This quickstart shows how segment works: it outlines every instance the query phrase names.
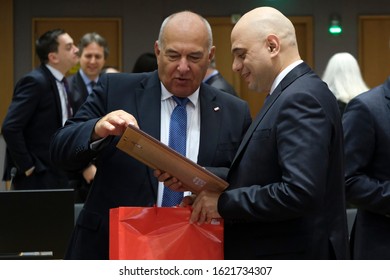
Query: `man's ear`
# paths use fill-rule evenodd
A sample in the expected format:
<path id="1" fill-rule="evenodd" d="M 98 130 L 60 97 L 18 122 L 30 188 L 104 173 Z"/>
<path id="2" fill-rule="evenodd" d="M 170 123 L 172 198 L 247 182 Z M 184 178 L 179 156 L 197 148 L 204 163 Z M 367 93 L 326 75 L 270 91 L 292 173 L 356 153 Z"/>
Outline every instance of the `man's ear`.
<path id="1" fill-rule="evenodd" d="M 216 47 L 214 46 L 212 46 L 209 53 L 209 61 L 212 61 L 213 58 L 215 58 L 215 53 Z"/>
<path id="2" fill-rule="evenodd" d="M 58 59 L 57 53 L 53 52 L 50 52 L 48 55 L 48 61 L 54 64 L 58 63 L 59 62 Z"/>
<path id="3" fill-rule="evenodd" d="M 268 51 L 273 54 L 275 54 L 279 52 L 280 48 L 279 38 L 275 35 L 271 34 L 272 35 L 268 35 L 267 37 Z"/>
<path id="4" fill-rule="evenodd" d="M 158 41 L 156 39 L 154 46 L 154 48 L 155 56 L 158 57 L 161 51 L 159 47 Z"/>

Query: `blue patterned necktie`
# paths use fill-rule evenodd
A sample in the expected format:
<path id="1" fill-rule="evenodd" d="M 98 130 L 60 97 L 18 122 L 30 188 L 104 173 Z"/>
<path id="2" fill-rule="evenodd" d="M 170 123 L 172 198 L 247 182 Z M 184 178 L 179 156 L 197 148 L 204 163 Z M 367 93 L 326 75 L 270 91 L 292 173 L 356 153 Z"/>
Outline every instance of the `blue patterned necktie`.
<path id="1" fill-rule="evenodd" d="M 186 157 L 186 145 L 187 123 L 187 116 L 186 105 L 189 100 L 188 98 L 181 98 L 174 96 L 172 97 L 177 104 L 173 111 L 171 115 L 169 135 L 169 146 L 176 151 Z M 164 187 L 163 197 L 162 202 L 162 207 L 169 207 L 178 205 L 181 201 L 183 197 L 183 193 L 170 190 L 168 187 Z"/>

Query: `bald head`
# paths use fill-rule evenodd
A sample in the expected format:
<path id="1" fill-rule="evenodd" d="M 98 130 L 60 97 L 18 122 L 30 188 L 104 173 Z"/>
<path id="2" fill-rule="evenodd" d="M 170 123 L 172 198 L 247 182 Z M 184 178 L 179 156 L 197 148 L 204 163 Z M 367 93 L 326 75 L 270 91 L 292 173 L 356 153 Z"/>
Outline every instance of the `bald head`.
<path id="1" fill-rule="evenodd" d="M 277 10 L 270 7 L 261 7 L 250 11 L 241 17 L 233 29 L 231 34 L 232 52 L 234 57 L 233 70 L 239 72 L 248 84 L 250 89 L 261 92 L 269 92 L 275 79 L 284 69 L 295 61 L 300 60 L 294 27 L 290 20 Z"/>
<path id="2" fill-rule="evenodd" d="M 267 37 L 268 35 L 273 34 L 277 36 L 279 40 L 282 45 L 282 52 L 286 49 L 290 49 L 297 54 L 297 49 L 298 49 L 295 32 L 295 29 L 291 21 L 279 11 L 277 9 L 270 7 L 260 7 L 250 11 L 240 18 L 234 29 L 245 29 L 252 33 L 252 35 L 262 39 Z"/>
<path id="3" fill-rule="evenodd" d="M 161 26 L 158 41 L 160 48 L 163 48 L 164 42 L 165 33 L 169 30 L 176 29 L 172 32 L 179 32 L 183 33 L 192 34 L 198 33 L 198 35 L 204 37 L 206 40 L 207 49 L 210 50 L 213 44 L 212 33 L 211 27 L 207 20 L 198 14 L 194 13 L 190 11 L 183 11 L 171 15 L 166 18 L 163 22 Z"/>

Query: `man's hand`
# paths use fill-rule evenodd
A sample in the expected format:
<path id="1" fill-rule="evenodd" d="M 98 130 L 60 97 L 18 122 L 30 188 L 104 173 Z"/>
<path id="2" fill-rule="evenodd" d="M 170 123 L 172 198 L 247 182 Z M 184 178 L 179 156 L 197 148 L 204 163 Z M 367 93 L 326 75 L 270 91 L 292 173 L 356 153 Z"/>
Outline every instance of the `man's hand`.
<path id="1" fill-rule="evenodd" d="M 95 165 L 94 164 L 90 164 L 87 168 L 84 169 L 82 173 L 83 177 L 88 184 L 90 184 L 94 179 L 96 172 L 97 169 Z"/>
<path id="2" fill-rule="evenodd" d="M 196 198 L 192 205 L 193 210 L 191 215 L 190 222 L 193 223 L 203 224 L 204 223 L 210 223 L 212 219 L 217 218 L 222 218 L 218 212 L 218 200 L 221 194 L 222 193 L 209 191 L 206 190 L 199 193 Z"/>
<path id="3" fill-rule="evenodd" d="M 175 177 L 174 177 L 168 173 L 165 172 L 160 170 L 154 170 L 154 176 L 157 178 L 159 182 L 163 182 L 165 186 L 170 188 L 171 190 L 180 192 L 189 191 L 189 189 L 180 181 Z"/>
<path id="4" fill-rule="evenodd" d="M 193 195 L 184 197 L 180 205 L 180 206 L 184 207 L 190 205 L 192 205 L 193 210 L 191 215 L 190 222 L 193 223 L 203 224 L 204 223 L 210 223 L 212 219 L 217 218 L 221 218 L 218 212 L 218 200 L 221 193 L 219 192 L 203 190 L 197 195 L 193 194 Z M 167 173 L 160 170 L 154 170 L 154 175 L 159 181 L 164 183 L 164 185 L 175 191 L 188 191 L 188 188 L 180 181 L 176 178 Z"/>
<path id="5" fill-rule="evenodd" d="M 35 166 L 32 166 L 32 167 L 25 171 L 25 176 L 28 177 L 32 175 L 35 169 Z"/>
<path id="6" fill-rule="evenodd" d="M 110 135 L 114 135 L 117 136 L 122 135 L 125 130 L 129 124 L 136 126 L 138 129 L 138 125 L 136 119 L 130 114 L 122 110 L 118 110 L 110 113 L 105 116 L 98 121 L 95 126 L 94 131 L 90 140 L 95 141 L 104 138 Z"/>

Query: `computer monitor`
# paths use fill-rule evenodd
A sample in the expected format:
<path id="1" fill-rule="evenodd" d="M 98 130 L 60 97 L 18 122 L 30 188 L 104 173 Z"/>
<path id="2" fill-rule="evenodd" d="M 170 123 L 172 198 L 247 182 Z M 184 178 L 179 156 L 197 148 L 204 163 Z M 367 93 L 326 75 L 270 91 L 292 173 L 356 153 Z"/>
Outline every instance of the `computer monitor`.
<path id="1" fill-rule="evenodd" d="M 74 193 L 73 189 L 51 189 L 49 190 L 40 190 L 6 191 L 0 192 L 0 259 L 63 259 L 74 225 Z"/>

